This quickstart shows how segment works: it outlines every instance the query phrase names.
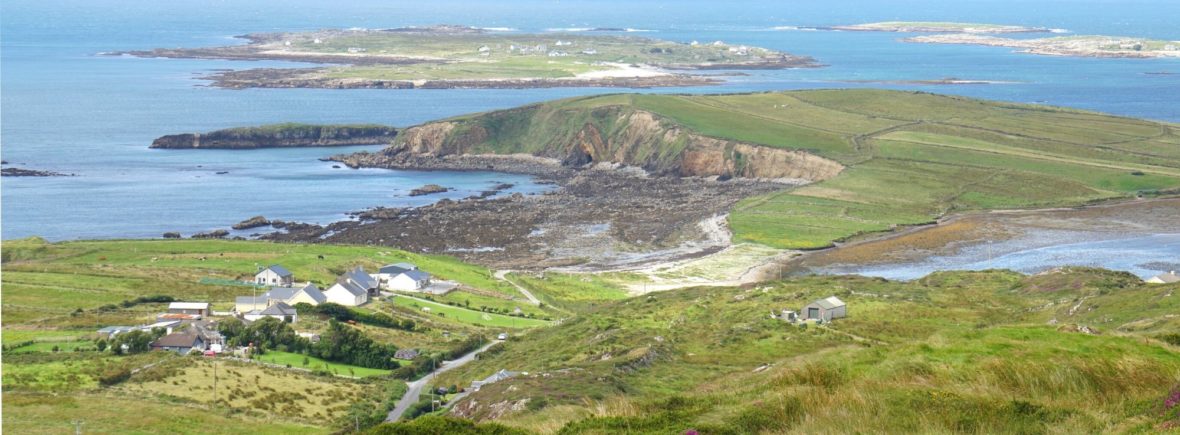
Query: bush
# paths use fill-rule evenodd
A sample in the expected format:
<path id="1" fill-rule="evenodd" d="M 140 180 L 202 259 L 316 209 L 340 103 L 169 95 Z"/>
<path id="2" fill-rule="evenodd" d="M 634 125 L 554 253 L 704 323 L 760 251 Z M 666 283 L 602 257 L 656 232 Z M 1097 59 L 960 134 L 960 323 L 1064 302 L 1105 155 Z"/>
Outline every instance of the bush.
<path id="1" fill-rule="evenodd" d="M 123 368 L 113 368 L 105 371 L 97 378 L 101 386 L 112 386 L 123 382 L 130 378 L 131 374 L 130 370 Z"/>

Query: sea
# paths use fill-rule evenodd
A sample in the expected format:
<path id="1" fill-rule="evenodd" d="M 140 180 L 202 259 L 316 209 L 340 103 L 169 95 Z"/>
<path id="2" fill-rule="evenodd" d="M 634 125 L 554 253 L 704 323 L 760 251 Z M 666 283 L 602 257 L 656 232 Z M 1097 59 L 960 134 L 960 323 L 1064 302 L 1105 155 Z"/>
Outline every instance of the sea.
<path id="1" fill-rule="evenodd" d="M 523 175 L 346 169 L 318 159 L 331 155 L 381 147 L 177 151 L 146 148 L 160 135 L 282 122 L 335 123 L 379 123 L 402 127 L 445 117 L 579 95 L 624 92 L 620 89 L 432 90 L 217 89 L 199 77 L 220 70 L 304 65 L 280 62 L 152 59 L 101 55 L 108 52 L 166 47 L 201 47 L 243 43 L 235 34 L 329 28 L 375 28 L 459 24 L 499 31 L 564 33 L 604 27 L 626 29 L 620 33 L 685 42 L 698 41 L 761 46 L 816 58 L 825 68 L 749 72 L 718 86 L 632 90 L 626 92 L 723 93 L 800 89 L 870 87 L 917 90 L 1017 102 L 1068 106 L 1134 117 L 1180 122 L 1180 59 L 1098 59 L 1026 55 L 1006 48 L 902 43 L 905 34 L 822 31 L 807 28 L 890 20 L 998 23 L 1063 29 L 1071 34 L 1106 34 L 1180 40 L 1180 2 L 1173 0 L 829 0 L 749 1 L 559 0 L 455 1 L 189 0 L 177 3 L 154 0 L 5 0 L 0 3 L 0 155 L 11 166 L 76 174 L 70 177 L 5 177 L 0 184 L 0 234 L 4 240 L 36 236 L 51 240 L 159 237 L 164 231 L 195 232 L 221 228 L 255 215 L 291 221 L 326 223 L 349 218 L 347 213 L 377 206 L 404 207 L 469 196 L 502 181 L 516 186 L 504 193 L 538 194 L 550 188 Z M 904 85 L 897 82 L 951 78 L 997 82 L 984 85 Z M 456 189 L 438 196 L 408 197 L 409 190 L 430 182 Z"/>

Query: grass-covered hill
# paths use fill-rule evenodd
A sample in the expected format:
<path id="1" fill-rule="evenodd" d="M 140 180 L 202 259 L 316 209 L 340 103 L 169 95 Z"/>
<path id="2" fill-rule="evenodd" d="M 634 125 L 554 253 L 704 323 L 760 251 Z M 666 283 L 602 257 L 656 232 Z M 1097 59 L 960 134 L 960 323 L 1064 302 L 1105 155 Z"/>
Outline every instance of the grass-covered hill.
<path id="1" fill-rule="evenodd" d="M 1180 298 L 1177 285 L 1153 286 L 1125 273 L 1090 269 L 1066 269 L 1028 277 L 1007 271 L 941 272 L 910 283 L 855 277 L 811 277 L 771 283 L 743 290 L 702 288 L 664 292 L 603 305 L 561 325 L 515 338 L 480 360 L 444 375 L 437 383 L 462 385 L 502 369 L 529 373 L 485 387 L 458 404 L 452 414 L 540 433 L 684 433 L 691 428 L 703 433 L 1064 433 L 1149 432 L 1175 425 L 1180 407 L 1166 408 L 1165 400 L 1180 384 Z M 811 300 L 836 294 L 848 304 L 848 317 L 825 325 L 796 326 L 768 317 L 773 310 L 798 309 Z"/>
<path id="2" fill-rule="evenodd" d="M 875 90 L 818 90 L 736 95 L 611 95 L 568 99 L 443 120 L 405 130 L 395 143 L 407 150 L 440 154 L 467 153 L 525 153 L 561 159 L 567 163 L 620 162 L 663 173 L 822 180 L 807 187 L 749 199 L 739 204 L 729 218 L 737 240 L 784 248 L 818 248 L 856 235 L 926 222 L 954 211 L 1071 205 L 1180 188 L 1180 125 L 1053 107 L 995 102 L 934 94 Z"/>

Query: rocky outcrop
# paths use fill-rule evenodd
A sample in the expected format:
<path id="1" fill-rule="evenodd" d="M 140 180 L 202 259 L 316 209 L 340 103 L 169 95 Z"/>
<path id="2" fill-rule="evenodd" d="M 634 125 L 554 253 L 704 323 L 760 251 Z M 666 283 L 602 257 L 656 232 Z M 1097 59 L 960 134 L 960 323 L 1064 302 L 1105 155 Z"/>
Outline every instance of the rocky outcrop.
<path id="1" fill-rule="evenodd" d="M 267 126 L 226 129 L 205 133 L 180 134 L 163 136 L 154 140 L 149 148 L 168 149 L 243 149 L 289 147 L 311 147 L 388 144 L 395 138 L 397 131 L 391 127 L 376 125 L 325 125 L 279 124 Z"/>
<path id="2" fill-rule="evenodd" d="M 538 109 L 526 108 L 492 113 L 466 120 L 434 122 L 404 130 L 394 145 L 381 153 L 386 157 L 406 159 L 415 156 L 443 157 L 457 155 L 525 151 L 535 156 L 559 160 L 565 167 L 580 167 L 601 163 L 607 163 L 639 167 L 651 173 L 662 175 L 819 181 L 834 176 L 845 168 L 840 163 L 799 150 L 770 147 L 710 137 L 690 131 L 651 112 L 617 106 L 594 109 L 590 115 L 560 113 L 545 116 L 520 112 Z M 523 117 L 532 123 L 522 130 L 555 133 L 534 137 L 517 137 L 515 131 L 504 133 L 502 123 L 519 122 Z M 565 122 L 568 118 L 583 119 L 582 126 L 574 130 L 556 131 L 550 123 Z M 536 141 L 546 142 L 530 149 L 514 149 L 497 144 Z"/>
<path id="3" fill-rule="evenodd" d="M 222 229 L 219 229 L 208 232 L 205 232 L 193 234 L 190 238 L 197 239 L 219 239 L 224 238 L 229 235 L 229 231 Z"/>
<path id="4" fill-rule="evenodd" d="M 73 176 L 73 174 L 68 174 L 49 171 L 8 167 L 6 168 L 0 169 L 0 176 L 27 177 L 46 177 L 69 176 Z"/>
<path id="5" fill-rule="evenodd" d="M 451 189 L 435 184 L 428 184 L 421 187 L 417 188 L 411 190 L 409 196 L 419 196 L 432 194 L 437 193 L 441 193 L 449 191 Z"/>
<path id="6" fill-rule="evenodd" d="M 271 224 L 271 222 L 263 216 L 255 216 L 250 218 L 233 225 L 232 228 L 236 230 L 242 230 L 260 227 L 267 226 Z"/>

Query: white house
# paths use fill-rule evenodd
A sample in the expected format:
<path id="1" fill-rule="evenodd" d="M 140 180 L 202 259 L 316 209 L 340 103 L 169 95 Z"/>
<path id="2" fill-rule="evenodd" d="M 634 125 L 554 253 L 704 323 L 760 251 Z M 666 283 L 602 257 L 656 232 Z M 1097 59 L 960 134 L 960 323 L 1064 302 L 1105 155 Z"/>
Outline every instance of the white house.
<path id="1" fill-rule="evenodd" d="M 410 263 L 402 262 L 387 265 L 378 269 L 377 273 L 373 274 L 372 276 L 377 282 L 379 287 L 381 288 L 390 289 L 389 284 L 392 279 L 401 274 L 408 271 L 414 271 L 419 270 L 417 266 Z"/>
<path id="2" fill-rule="evenodd" d="M 186 314 L 202 316 L 208 316 L 210 312 L 210 304 L 206 302 L 173 302 L 169 304 L 167 312 L 171 314 Z"/>
<path id="3" fill-rule="evenodd" d="M 418 270 L 408 270 L 397 275 L 390 279 L 386 284 L 386 288 L 394 290 L 411 291 L 420 291 L 425 288 L 430 286 L 431 282 L 431 277 L 428 273 Z"/>
<path id="4" fill-rule="evenodd" d="M 270 265 L 255 275 L 255 284 L 282 287 L 292 286 L 293 282 L 293 275 L 291 272 L 279 265 Z"/>
<path id="5" fill-rule="evenodd" d="M 175 333 L 170 333 L 149 344 L 153 350 L 159 350 L 172 351 L 182 355 L 188 354 L 193 351 L 203 351 L 207 348 L 206 343 L 200 335 L 192 332 L 179 332 Z"/>
<path id="6" fill-rule="evenodd" d="M 243 319 L 253 322 L 268 317 L 275 318 L 287 323 L 293 323 L 297 321 L 297 310 L 286 303 L 279 302 L 262 310 L 256 310 L 245 313 Z"/>
<path id="7" fill-rule="evenodd" d="M 832 296 L 827 298 L 815 301 L 807 305 L 803 309 L 803 313 L 806 319 L 821 319 L 826 322 L 838 318 L 846 317 L 846 307 L 845 303 L 836 297 Z"/>
<path id="8" fill-rule="evenodd" d="M 1170 272 L 1158 275 L 1153 277 L 1146 280 L 1147 283 L 1156 284 L 1168 284 L 1173 283 L 1180 282 L 1180 274 L 1178 274 L 1174 271 L 1170 271 Z"/>
<path id="9" fill-rule="evenodd" d="M 357 266 L 356 268 L 349 271 L 342 275 L 342 278 L 346 278 L 362 288 L 366 289 L 370 296 L 377 296 L 379 285 L 377 279 L 365 272 L 362 266 Z"/>
<path id="10" fill-rule="evenodd" d="M 307 283 L 301 287 L 274 287 L 265 293 L 256 297 L 247 296 L 235 298 L 235 312 L 244 313 L 264 309 L 280 302 L 290 305 L 305 303 L 312 305 L 318 305 L 328 300 L 315 284 Z"/>
<path id="11" fill-rule="evenodd" d="M 369 293 L 368 290 L 345 276 L 340 276 L 337 281 L 323 293 L 328 302 L 334 303 L 346 306 L 357 306 L 362 305 L 368 302 Z"/>

